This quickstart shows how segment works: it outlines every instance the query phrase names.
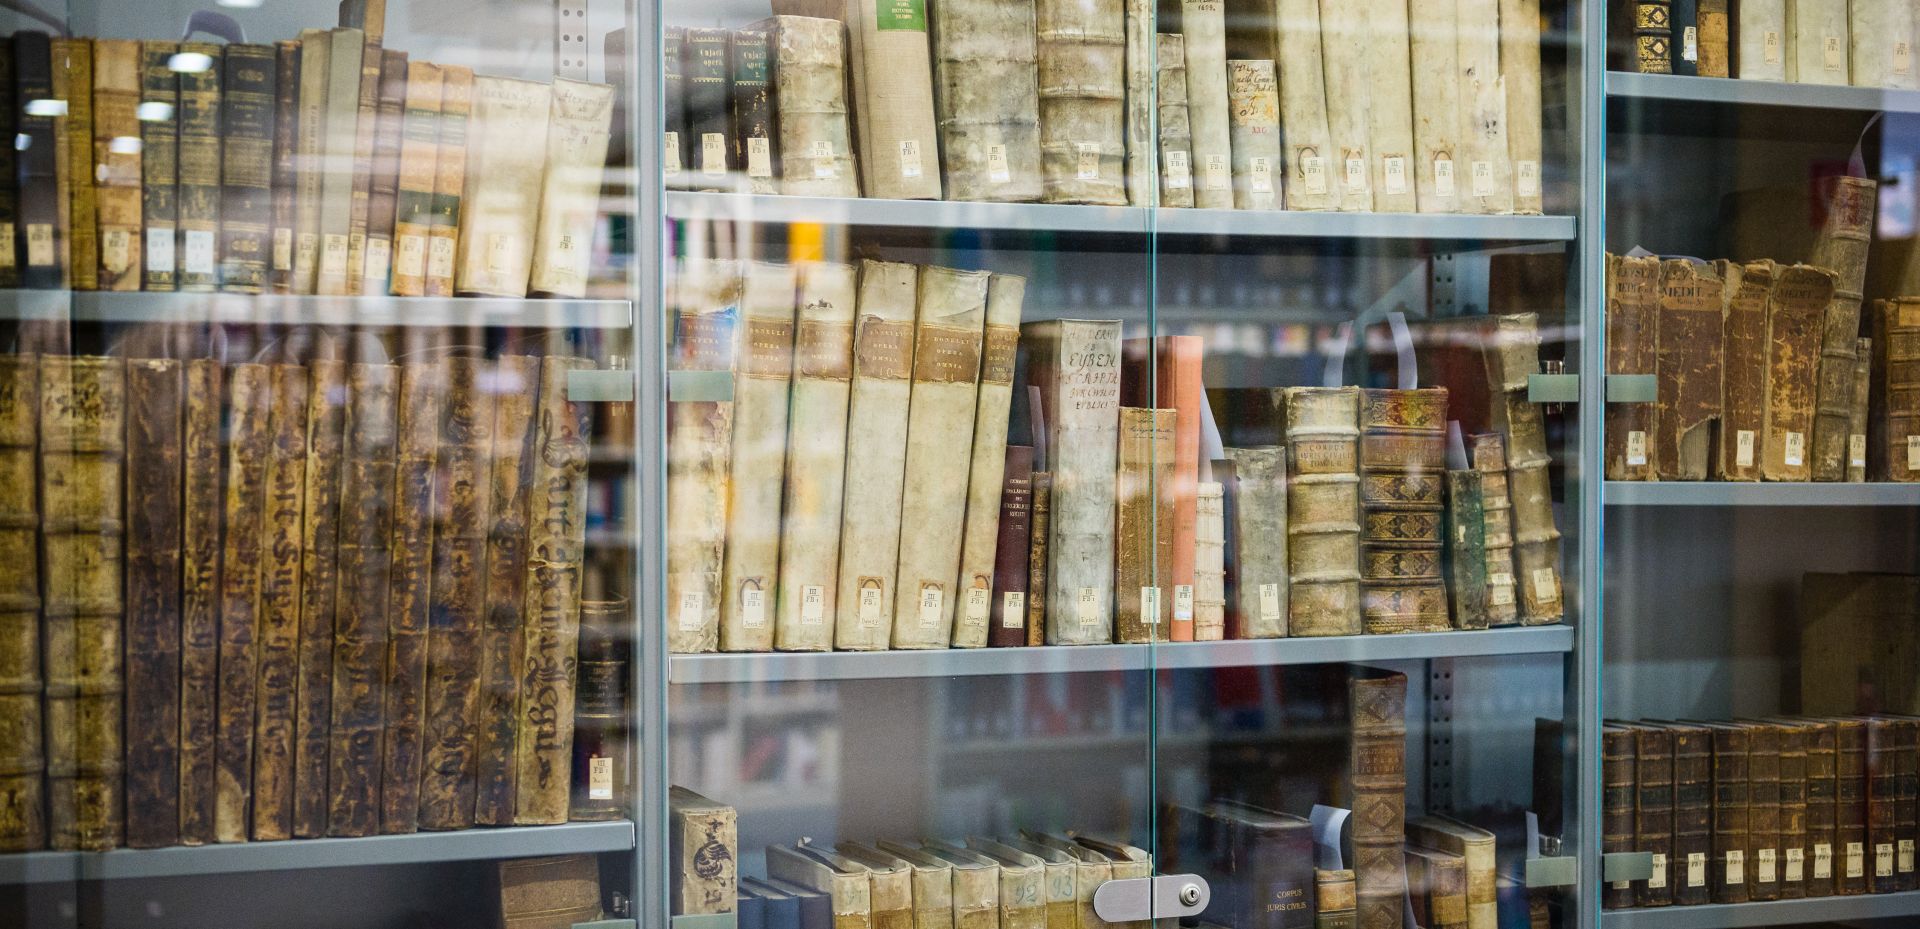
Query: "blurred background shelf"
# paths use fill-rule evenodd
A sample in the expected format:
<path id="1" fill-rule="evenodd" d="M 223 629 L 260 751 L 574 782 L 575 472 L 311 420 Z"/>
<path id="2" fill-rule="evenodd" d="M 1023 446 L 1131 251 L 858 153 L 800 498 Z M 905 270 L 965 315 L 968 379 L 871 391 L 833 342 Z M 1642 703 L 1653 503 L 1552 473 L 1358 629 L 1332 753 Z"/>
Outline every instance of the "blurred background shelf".
<path id="1" fill-rule="evenodd" d="M 1742 929 L 1746 927 L 1787 926 L 1920 915 L 1920 891 L 1889 894 L 1821 897 L 1808 899 L 1605 911 L 1601 921 L 1602 929 Z"/>
<path id="2" fill-rule="evenodd" d="M 1865 507 L 1872 506 L 1905 507 L 1920 506 L 1920 484 L 1881 483 L 1640 482 L 1634 481 L 1607 481 L 1604 487 L 1604 503 L 1609 506 L 1740 506 L 1779 507 L 1842 506 Z"/>
<path id="3" fill-rule="evenodd" d="M 129 292 L 0 290 L 0 319 L 87 323 L 209 323 L 263 325 L 442 327 L 470 326 L 550 328 L 625 329 L 632 324 L 631 304 L 623 300 L 538 299 L 530 298 L 255 295 L 224 293 Z"/>

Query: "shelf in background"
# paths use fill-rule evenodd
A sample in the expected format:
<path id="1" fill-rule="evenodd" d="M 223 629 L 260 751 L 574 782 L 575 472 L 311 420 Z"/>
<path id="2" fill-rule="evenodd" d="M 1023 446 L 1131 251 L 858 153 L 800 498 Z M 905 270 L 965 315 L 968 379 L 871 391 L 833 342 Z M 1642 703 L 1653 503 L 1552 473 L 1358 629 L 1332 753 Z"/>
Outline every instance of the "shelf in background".
<path id="1" fill-rule="evenodd" d="M 1920 915 L 1920 891 L 1889 894 L 1845 896 L 1744 903 L 1662 907 L 1605 911 L 1602 916 L 1602 929 L 1725 929 L 1810 924 Z"/>
<path id="2" fill-rule="evenodd" d="M 1159 209 L 1052 204 L 826 198 L 677 191 L 666 194 L 666 216 L 678 220 L 701 219 L 777 224 L 802 222 L 879 227 L 1138 234 L 1154 231 L 1166 235 L 1418 240 L 1423 239 L 1518 242 L 1574 240 L 1577 231 L 1573 217 Z"/>
<path id="3" fill-rule="evenodd" d="M 428 327 L 476 326 L 611 329 L 627 328 L 632 322 L 631 304 L 623 300 L 595 300 L 473 297 L 305 296 L 211 293 L 0 290 L 0 319 L 106 323 L 198 323 Z"/>
<path id="4" fill-rule="evenodd" d="M 98 852 L 35 852 L 0 855 L 0 885 L 131 879 L 376 865 L 394 865 L 622 851 L 634 849 L 635 829 L 630 820 L 526 827 L 487 828 L 354 838 L 326 838 Z"/>
<path id="5" fill-rule="evenodd" d="M 1920 91 L 1824 85 L 1608 71 L 1604 77 L 1607 97 L 1713 104 L 1786 107 L 1853 111 L 1920 112 Z"/>
<path id="6" fill-rule="evenodd" d="M 1920 506 L 1920 484 L 1882 483 L 1654 482 L 1606 481 L 1603 491 L 1603 502 L 1609 506 L 1743 506 L 1800 507 L 1823 506 Z"/>
<path id="7" fill-rule="evenodd" d="M 1395 635 L 1296 638 L 1190 643 L 844 652 L 674 655 L 670 660 L 669 683 L 677 684 L 797 680 L 808 681 L 1096 672 L 1100 671 L 1283 665 L 1571 652 L 1576 637 L 1573 627 L 1558 625 Z"/>

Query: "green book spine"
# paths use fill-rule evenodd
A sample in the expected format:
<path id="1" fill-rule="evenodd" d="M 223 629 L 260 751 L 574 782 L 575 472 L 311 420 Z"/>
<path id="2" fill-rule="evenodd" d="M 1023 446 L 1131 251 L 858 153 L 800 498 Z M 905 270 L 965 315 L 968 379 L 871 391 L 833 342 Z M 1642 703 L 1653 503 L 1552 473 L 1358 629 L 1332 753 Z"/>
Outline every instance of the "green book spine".
<path id="1" fill-rule="evenodd" d="M 1447 472 L 1447 534 L 1454 627 L 1462 629 L 1486 629 L 1489 625 L 1483 474 L 1473 470 L 1456 470 Z"/>

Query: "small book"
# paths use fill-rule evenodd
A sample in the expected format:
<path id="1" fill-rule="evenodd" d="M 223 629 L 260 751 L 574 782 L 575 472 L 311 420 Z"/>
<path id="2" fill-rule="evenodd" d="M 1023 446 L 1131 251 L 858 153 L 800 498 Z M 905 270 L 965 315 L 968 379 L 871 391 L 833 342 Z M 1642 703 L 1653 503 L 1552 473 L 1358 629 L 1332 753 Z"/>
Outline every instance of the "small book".
<path id="1" fill-rule="evenodd" d="M 179 77 L 168 65 L 179 49 L 177 43 L 146 41 L 140 43 L 140 102 L 148 108 L 149 119 L 139 120 L 141 145 L 141 209 L 143 241 L 138 245 L 140 288 L 149 291 L 171 291 L 177 288 L 176 265 L 176 224 L 179 216 L 178 181 Z M 0 229 L 11 229 L 11 222 L 0 216 Z M 0 243 L 0 262 L 10 249 Z"/>
<path id="2" fill-rule="evenodd" d="M 839 597 L 837 573 L 847 457 L 848 413 L 853 361 L 853 326 L 857 280 L 853 265 L 814 261 L 800 266 L 798 307 L 788 427 L 774 648 L 785 651 L 831 651 Z"/>
<path id="3" fill-rule="evenodd" d="M 1406 838 L 1413 843 L 1463 858 L 1465 866 L 1467 923 L 1474 928 L 1497 925 L 1497 873 L 1494 833 L 1447 816 L 1429 815 L 1407 821 Z"/>
<path id="4" fill-rule="evenodd" d="M 1512 192 L 1512 212 L 1523 214 L 1540 214 L 1543 210 L 1543 76 L 1541 56 L 1543 18 L 1539 0 L 1500 0 L 1500 56 L 1501 78 L 1506 96 L 1505 107 Z M 1723 5 L 1720 52 L 1723 69 L 1725 60 L 1725 18 Z"/>
<path id="5" fill-rule="evenodd" d="M 584 298 L 591 270 L 594 237 L 615 103 L 613 86 L 558 79 L 552 83 L 552 98 L 539 217 L 535 235 L 529 292 L 539 296 Z"/>
<path id="6" fill-rule="evenodd" d="M 732 458 L 733 402 L 682 397 L 671 399 L 668 409 L 667 516 L 667 595 L 671 616 L 668 628 L 668 649 L 675 654 L 718 650 L 729 471 Z M 738 267 L 731 261 L 683 262 L 675 282 L 676 317 L 670 363 L 676 371 L 731 372 L 734 366 L 735 338 L 741 283 Z M 500 520 L 501 494 L 496 491 L 495 520 Z M 504 438 L 497 427 L 496 444 Z M 496 474 L 501 466 L 496 451 Z"/>
<path id="7" fill-rule="evenodd" d="M 425 292 L 427 296 L 448 296 L 454 294 L 454 271 L 465 181 L 468 134 L 473 88 L 473 74 L 470 68 L 447 65 L 442 67 L 442 93 L 426 269 Z"/>
<path id="8" fill-rule="evenodd" d="M 1446 630 L 1449 626 L 1446 593 L 1441 566 L 1447 389 L 1397 390 L 1364 389 L 1360 417 L 1361 588 L 1363 628 L 1369 634 Z"/>
<path id="9" fill-rule="evenodd" d="M 391 293 L 400 296 L 421 296 L 425 293 L 442 101 L 443 77 L 439 66 L 418 60 L 409 62 L 396 196 Z"/>
<path id="10" fill-rule="evenodd" d="M 348 267 L 354 186 L 354 155 L 357 139 L 362 58 L 366 47 L 365 35 L 357 29 L 334 29 L 328 36 L 326 102 L 322 147 L 318 234 L 318 255 L 314 293 L 322 295 L 344 295 L 348 293 Z"/>
<path id="11" fill-rule="evenodd" d="M 527 81 L 482 75 L 474 78 L 473 101 L 455 268 L 455 292 L 461 295 L 524 297 L 528 292 L 541 188 L 547 152 L 552 93 L 550 86 Z"/>
<path id="12" fill-rule="evenodd" d="M 683 26 L 668 26 L 663 29 L 660 51 L 661 60 L 663 105 L 661 165 L 663 185 L 668 189 L 685 189 L 689 182 L 688 173 L 691 169 L 690 140 L 686 110 L 686 83 L 684 57 L 687 29 Z"/>
<path id="13" fill-rule="evenodd" d="M 728 102 L 728 29 L 690 27 L 686 29 L 680 58 L 685 96 L 685 110 L 690 138 L 687 143 L 693 160 L 685 166 L 695 189 L 722 190 L 727 188 L 732 148 L 728 138 L 731 123 Z"/>
<path id="14" fill-rule="evenodd" d="M 1699 75 L 1700 50 L 1699 15 L 1700 0 L 1670 0 L 1669 48 L 1672 59 L 1672 74 L 1686 76 Z"/>
<path id="15" fill-rule="evenodd" d="M 1405 831 L 1394 827 L 1405 821 L 1406 675 L 1399 673 L 1361 669 L 1348 682 L 1350 713 L 1350 780 L 1355 814 L 1351 820 L 1359 917 L 1362 925 L 1391 924 L 1391 914 L 1403 911 L 1407 888 L 1405 861 L 1402 851 L 1408 837 L 1444 850 L 1465 854 L 1459 847 L 1468 840 L 1451 832 L 1436 829 L 1449 844 L 1434 842 L 1418 831 L 1418 820 L 1408 823 Z"/>
<path id="16" fill-rule="evenodd" d="M 1466 929 L 1470 925 L 1467 914 L 1465 860 L 1462 856 L 1410 844 L 1406 850 L 1410 906 L 1418 925 L 1424 929 Z"/>
<path id="17" fill-rule="evenodd" d="M 1225 591 L 1226 525 L 1224 483 L 1204 480 L 1197 485 L 1196 500 L 1195 561 L 1193 604 L 1193 641 L 1217 641 L 1225 638 Z M 1211 464 L 1216 477 L 1230 479 L 1231 462 L 1216 461 Z"/>

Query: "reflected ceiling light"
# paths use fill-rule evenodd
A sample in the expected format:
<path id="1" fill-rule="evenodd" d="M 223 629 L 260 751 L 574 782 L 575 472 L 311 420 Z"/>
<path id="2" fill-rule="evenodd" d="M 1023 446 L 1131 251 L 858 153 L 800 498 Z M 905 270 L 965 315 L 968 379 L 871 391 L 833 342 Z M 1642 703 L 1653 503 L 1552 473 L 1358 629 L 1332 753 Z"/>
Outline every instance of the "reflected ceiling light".
<path id="1" fill-rule="evenodd" d="M 166 122 L 172 120 L 174 115 L 174 107 L 171 103 L 157 101 L 141 102 L 136 108 L 136 116 L 138 120 L 148 122 Z"/>
<path id="2" fill-rule="evenodd" d="M 230 8 L 237 8 L 248 9 L 262 7 L 264 0 L 216 0 L 218 6 Z"/>
<path id="3" fill-rule="evenodd" d="M 207 54 L 195 52 L 181 52 L 173 55 L 169 58 L 167 67 L 173 72 L 187 74 L 194 74 L 203 73 L 211 69 L 213 64 L 212 58 Z"/>
<path id="4" fill-rule="evenodd" d="M 62 117 L 68 114 L 68 104 L 66 100 L 42 98 L 28 101 L 25 105 L 24 110 L 27 115 L 43 117 Z"/>
<path id="5" fill-rule="evenodd" d="M 115 154 L 140 154 L 143 149 L 143 143 L 141 138 L 132 136 L 116 136 L 109 141 L 109 152 Z"/>

